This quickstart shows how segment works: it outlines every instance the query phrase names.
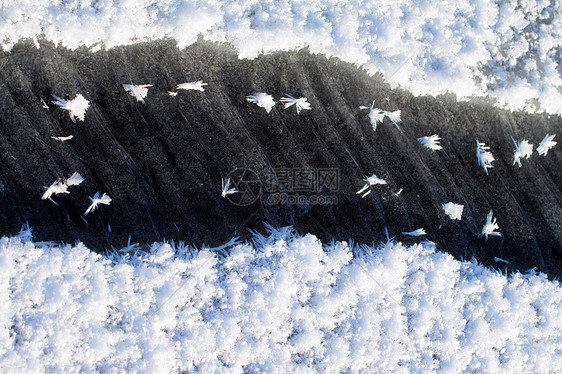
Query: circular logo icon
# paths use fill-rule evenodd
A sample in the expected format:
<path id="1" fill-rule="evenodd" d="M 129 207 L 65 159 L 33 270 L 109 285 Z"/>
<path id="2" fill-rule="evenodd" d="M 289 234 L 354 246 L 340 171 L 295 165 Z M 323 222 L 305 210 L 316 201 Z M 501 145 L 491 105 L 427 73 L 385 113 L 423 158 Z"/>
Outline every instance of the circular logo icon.
<path id="1" fill-rule="evenodd" d="M 238 192 L 230 194 L 227 194 L 226 197 L 232 204 L 240 206 L 247 206 L 252 204 L 260 198 L 262 191 L 262 187 L 261 182 L 257 174 L 252 170 L 244 168 L 233 169 L 226 177 L 231 180 L 231 188 L 235 188 Z"/>

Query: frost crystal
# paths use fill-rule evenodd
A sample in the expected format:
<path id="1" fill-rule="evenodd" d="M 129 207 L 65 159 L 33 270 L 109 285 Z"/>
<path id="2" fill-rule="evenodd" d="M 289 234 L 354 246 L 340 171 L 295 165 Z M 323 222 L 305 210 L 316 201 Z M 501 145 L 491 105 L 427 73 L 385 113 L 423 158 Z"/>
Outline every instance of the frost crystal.
<path id="1" fill-rule="evenodd" d="M 384 113 L 395 126 L 399 129 L 400 129 L 398 125 L 401 121 L 401 110 L 397 110 L 393 112 L 387 112 L 389 111 L 384 112 Z"/>
<path id="2" fill-rule="evenodd" d="M 231 182 L 230 178 L 227 178 L 226 181 L 223 177 L 222 182 L 222 190 L 221 195 L 224 199 L 227 195 L 232 194 L 239 192 L 236 188 L 230 188 Z"/>
<path id="3" fill-rule="evenodd" d="M 464 205 L 458 204 L 452 203 L 454 202 L 448 202 L 450 203 L 443 204 L 442 207 L 445 212 L 449 217 L 450 218 L 454 220 L 461 220 Z"/>
<path id="4" fill-rule="evenodd" d="M 50 138 L 57 140 L 61 142 L 64 142 L 73 138 L 75 136 L 71 135 L 68 135 L 70 136 L 62 137 L 57 137 L 53 136 Z"/>
<path id="5" fill-rule="evenodd" d="M 477 156 L 478 162 L 484 169 L 487 175 L 488 173 L 488 168 L 492 168 L 493 166 L 491 164 L 495 159 L 491 152 L 488 151 L 489 147 L 484 144 L 486 143 L 481 143 L 477 140 L 476 142 L 477 146 L 476 154 Z"/>
<path id="6" fill-rule="evenodd" d="M 517 143 L 512 139 L 516 147 L 514 151 L 514 158 L 513 165 L 517 164 L 520 168 L 521 167 L 521 163 L 520 159 L 523 158 L 527 159 L 532 155 L 533 149 L 533 145 L 531 144 L 526 140 Z"/>
<path id="7" fill-rule="evenodd" d="M 553 141 L 555 135 L 551 135 L 547 134 L 541 142 L 539 146 L 537 148 L 537 152 L 542 156 L 546 156 L 549 150 L 557 144 L 557 142 Z"/>
<path id="8" fill-rule="evenodd" d="M 75 172 L 67 179 L 65 183 L 66 183 L 67 186 L 73 186 L 81 184 L 84 180 L 84 179 L 79 173 Z"/>
<path id="9" fill-rule="evenodd" d="M 487 216 L 487 220 L 482 229 L 482 235 L 485 235 L 486 239 L 487 240 L 488 240 L 488 236 L 501 236 L 501 233 L 494 231 L 499 229 L 499 227 L 496 222 L 496 218 L 493 218 L 493 213 L 491 209 Z"/>
<path id="10" fill-rule="evenodd" d="M 418 138 L 417 140 L 425 146 L 433 151 L 438 150 L 442 150 L 442 146 L 439 143 L 440 139 L 441 139 L 439 135 L 435 134 L 433 135 L 428 137 L 428 136 Z"/>
<path id="11" fill-rule="evenodd" d="M 414 236 L 414 237 L 426 235 L 424 228 L 419 228 L 415 230 L 410 232 L 402 232 L 403 235 Z"/>
<path id="12" fill-rule="evenodd" d="M 152 87 L 154 85 L 150 84 L 140 85 L 127 84 L 123 84 L 123 88 L 139 101 L 145 104 L 144 98 L 146 97 L 148 92 L 148 88 Z"/>
<path id="13" fill-rule="evenodd" d="M 60 181 L 54 181 L 52 185 L 48 187 L 43 187 L 47 189 L 43 195 L 42 198 L 44 200 L 48 199 L 54 202 L 51 197 L 53 195 L 60 194 L 65 193 L 63 194 L 67 194 L 69 193 L 68 188 L 68 186 L 64 183 Z"/>
<path id="14" fill-rule="evenodd" d="M 47 189 L 41 198 L 44 200 L 48 199 L 56 204 L 56 202 L 52 200 L 51 196 L 64 193 L 65 194 L 71 193 L 68 191 L 68 187 L 78 185 L 84 181 L 84 180 L 79 173 L 76 172 L 70 176 L 66 181 L 62 182 L 59 180 L 55 181 L 50 187 L 43 187 Z"/>
<path id="15" fill-rule="evenodd" d="M 204 87 L 202 87 L 209 84 L 204 82 L 200 80 L 198 81 L 190 82 L 186 83 L 178 84 L 176 88 L 177 90 L 181 89 L 186 90 L 190 90 L 205 91 Z"/>
<path id="16" fill-rule="evenodd" d="M 359 108 L 362 110 L 369 110 L 369 119 L 374 131 L 376 131 L 377 125 L 380 121 L 382 124 L 385 116 L 399 129 L 401 128 L 397 124 L 401 122 L 401 110 L 397 110 L 392 112 L 386 111 L 379 108 L 375 108 L 374 105 L 375 101 L 373 101 L 370 106 L 360 106 Z"/>
<path id="17" fill-rule="evenodd" d="M 301 110 L 310 110 L 311 108 L 310 103 L 307 102 L 307 98 L 305 97 L 299 98 L 297 99 L 291 96 L 292 95 L 284 94 L 287 96 L 281 98 L 280 101 L 285 103 L 284 108 L 286 109 L 293 105 L 295 105 L 295 106 L 297 110 L 297 114 L 300 114 Z"/>
<path id="18" fill-rule="evenodd" d="M 112 201 L 110 197 L 104 193 L 100 198 L 100 192 L 96 192 L 94 196 L 88 198 L 91 200 L 91 204 L 85 212 L 84 215 L 85 216 L 89 213 L 95 211 L 97 208 L 99 204 L 110 205 L 111 201 Z"/>
<path id="19" fill-rule="evenodd" d="M 372 190 L 369 190 L 365 192 L 368 188 L 374 185 L 381 184 L 386 184 L 388 183 L 384 180 L 379 178 L 374 174 L 369 177 L 365 177 L 364 181 L 367 182 L 360 190 L 355 193 L 358 194 L 363 194 L 362 197 L 363 198 L 370 194 Z"/>
<path id="20" fill-rule="evenodd" d="M 261 92 L 259 93 L 255 93 L 246 97 L 247 101 L 255 104 L 265 109 L 267 113 L 269 113 L 275 104 L 275 102 L 272 96 L 266 93 Z"/>
<path id="21" fill-rule="evenodd" d="M 383 110 L 379 108 L 375 108 L 374 105 L 375 101 L 373 101 L 370 106 L 360 106 L 361 111 L 362 110 L 369 110 L 369 112 L 368 116 L 370 120 L 370 122 L 374 131 L 376 131 L 377 125 L 379 122 L 382 123 L 386 112 Z"/>
<path id="22" fill-rule="evenodd" d="M 83 121 L 84 121 L 85 113 L 89 106 L 89 101 L 84 98 L 81 94 L 77 94 L 75 98 L 69 101 L 60 98 L 54 95 L 51 95 L 57 100 L 51 101 L 56 105 L 60 107 L 65 110 L 69 110 L 69 115 L 72 120 L 75 124 L 77 119 Z"/>

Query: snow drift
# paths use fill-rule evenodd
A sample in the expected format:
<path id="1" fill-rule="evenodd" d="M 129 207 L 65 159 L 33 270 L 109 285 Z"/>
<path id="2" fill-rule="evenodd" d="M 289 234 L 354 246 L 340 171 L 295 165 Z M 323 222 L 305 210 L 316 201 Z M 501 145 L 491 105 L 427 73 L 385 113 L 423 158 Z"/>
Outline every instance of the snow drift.
<path id="1" fill-rule="evenodd" d="M 309 48 L 312 53 L 322 53 L 365 66 L 372 73 L 381 72 L 394 87 L 401 86 L 416 94 L 437 94 L 452 92 L 462 98 L 477 95 L 489 96 L 508 108 L 546 111 L 552 113 L 562 113 L 562 70 L 559 41 L 562 33 L 562 16 L 559 4 L 547 0 L 533 1 L 480 1 L 462 0 L 442 2 L 402 0 L 396 1 L 346 1 L 324 0 L 312 2 L 299 0 L 285 1 L 198 1 L 151 0 L 131 1 L 102 1 L 78 0 L 69 2 L 24 0 L 16 2 L 2 1 L 0 12 L 3 21 L 0 25 L 1 46 L 8 51 L 20 38 L 45 39 L 70 48 L 89 47 L 94 50 L 164 38 L 174 38 L 181 48 L 191 45 L 200 37 L 210 41 L 227 42 L 235 46 L 241 58 L 253 58 L 264 52 Z"/>
<path id="2" fill-rule="evenodd" d="M 60 246 L 30 242 L 30 230 L 23 230 L 19 237 L 3 237 L 0 241 L 0 366 L 4 372 L 76 371 L 145 372 L 294 372 L 300 368 L 308 372 L 380 372 L 459 371 L 553 372 L 562 367 L 562 289 L 557 281 L 550 281 L 542 274 L 515 274 L 507 276 L 473 262 L 460 262 L 447 254 L 436 252 L 430 241 L 410 247 L 391 241 L 378 247 L 353 246 L 340 242 L 324 245 L 312 235 L 295 236 L 289 228 L 272 230 L 265 237 L 256 233 L 252 244 L 229 243 L 221 248 L 197 250 L 182 243 L 154 243 L 149 252 L 112 253 L 109 257 L 95 254 L 81 244 Z"/>

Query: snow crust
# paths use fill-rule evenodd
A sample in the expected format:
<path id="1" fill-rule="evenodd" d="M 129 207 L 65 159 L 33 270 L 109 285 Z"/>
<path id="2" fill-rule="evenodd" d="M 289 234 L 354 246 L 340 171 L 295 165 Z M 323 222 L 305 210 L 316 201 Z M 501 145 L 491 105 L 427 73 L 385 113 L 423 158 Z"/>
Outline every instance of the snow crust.
<path id="1" fill-rule="evenodd" d="M 78 0 L 68 1 L 0 0 L 0 44 L 7 51 L 21 38 L 44 38 L 70 48 L 89 47 L 93 50 L 163 38 L 174 38 L 180 48 L 191 45 L 200 37 L 206 40 L 231 43 L 237 49 L 241 58 L 254 58 L 263 52 L 309 48 L 312 53 L 322 53 L 364 66 L 372 73 L 381 72 L 392 86 L 400 86 L 416 94 L 437 94 L 451 92 L 462 98 L 478 95 L 488 96 L 507 108 L 562 114 L 562 67 L 560 58 L 562 31 L 562 7 L 555 1 L 544 0 L 528 1 L 461 0 L 442 2 L 426 0 L 353 0 L 344 2 L 335 0 L 293 0 L 289 1 L 223 0 L 130 0 L 102 1 Z"/>
<path id="2" fill-rule="evenodd" d="M 336 243 L 324 246 L 313 235 L 295 236 L 287 227 L 263 236 L 256 233 L 253 244 L 229 243 L 223 247 L 198 251 L 181 243 L 155 243 L 147 254 L 139 251 L 136 245 L 126 247 L 137 254 L 128 255 L 116 250 L 106 257 L 94 253 L 83 245 L 57 245 L 29 241 L 32 232 L 27 227 L 17 237 L 0 238 L 0 366 L 4 372 L 274 372 L 431 372 L 556 372 L 562 365 L 562 289 L 557 281 L 549 281 L 544 274 L 518 273 L 508 276 L 473 262 L 459 262 L 449 255 L 437 252 L 429 241 L 409 247 L 391 241 L 377 248 Z"/>

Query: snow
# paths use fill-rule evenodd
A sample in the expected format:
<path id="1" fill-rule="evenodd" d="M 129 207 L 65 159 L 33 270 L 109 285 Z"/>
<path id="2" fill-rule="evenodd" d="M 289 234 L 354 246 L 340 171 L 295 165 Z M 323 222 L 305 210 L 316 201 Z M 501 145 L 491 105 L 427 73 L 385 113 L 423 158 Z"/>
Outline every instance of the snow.
<path id="1" fill-rule="evenodd" d="M 544 274 L 527 273 L 507 275 L 472 262 L 459 262 L 427 242 L 408 247 L 392 241 L 378 247 L 356 246 L 352 251 L 344 241 L 323 246 L 313 235 L 297 236 L 286 228 L 263 235 L 256 234 L 252 245 L 233 241 L 218 249 L 197 250 L 182 243 L 154 243 L 147 254 L 137 249 L 138 256 L 115 251 L 109 257 L 95 254 L 83 245 L 43 245 L 31 242 L 31 229 L 25 227 L 19 237 L 0 238 L 0 366 L 4 372 L 410 372 L 556 372 L 562 365 L 562 289 L 557 281 L 549 281 Z M 228 251 L 228 257 L 217 254 Z"/>
<path id="2" fill-rule="evenodd" d="M 418 95 L 452 92 L 460 98 L 487 96 L 505 108 L 562 114 L 562 63 L 560 59 L 562 27 L 561 7 L 547 0 L 529 1 L 460 0 L 436 3 L 428 0 L 368 1 L 307 0 L 273 1 L 238 0 L 208 1 L 194 0 L 176 1 L 172 0 L 104 1 L 75 0 L 70 2 L 25 0 L 13 1 L 3 0 L 0 12 L 3 21 L 0 25 L 0 45 L 7 51 L 21 38 L 29 38 L 39 47 L 38 39 L 43 38 L 72 49 L 85 45 L 93 52 L 101 49 L 164 38 L 174 38 L 181 49 L 195 43 L 199 37 L 205 40 L 231 43 L 238 51 L 240 58 L 254 58 L 260 54 L 280 50 L 292 50 L 308 47 L 312 53 L 321 53 L 364 66 L 372 74 L 380 72 L 393 87 L 402 87 Z"/>

